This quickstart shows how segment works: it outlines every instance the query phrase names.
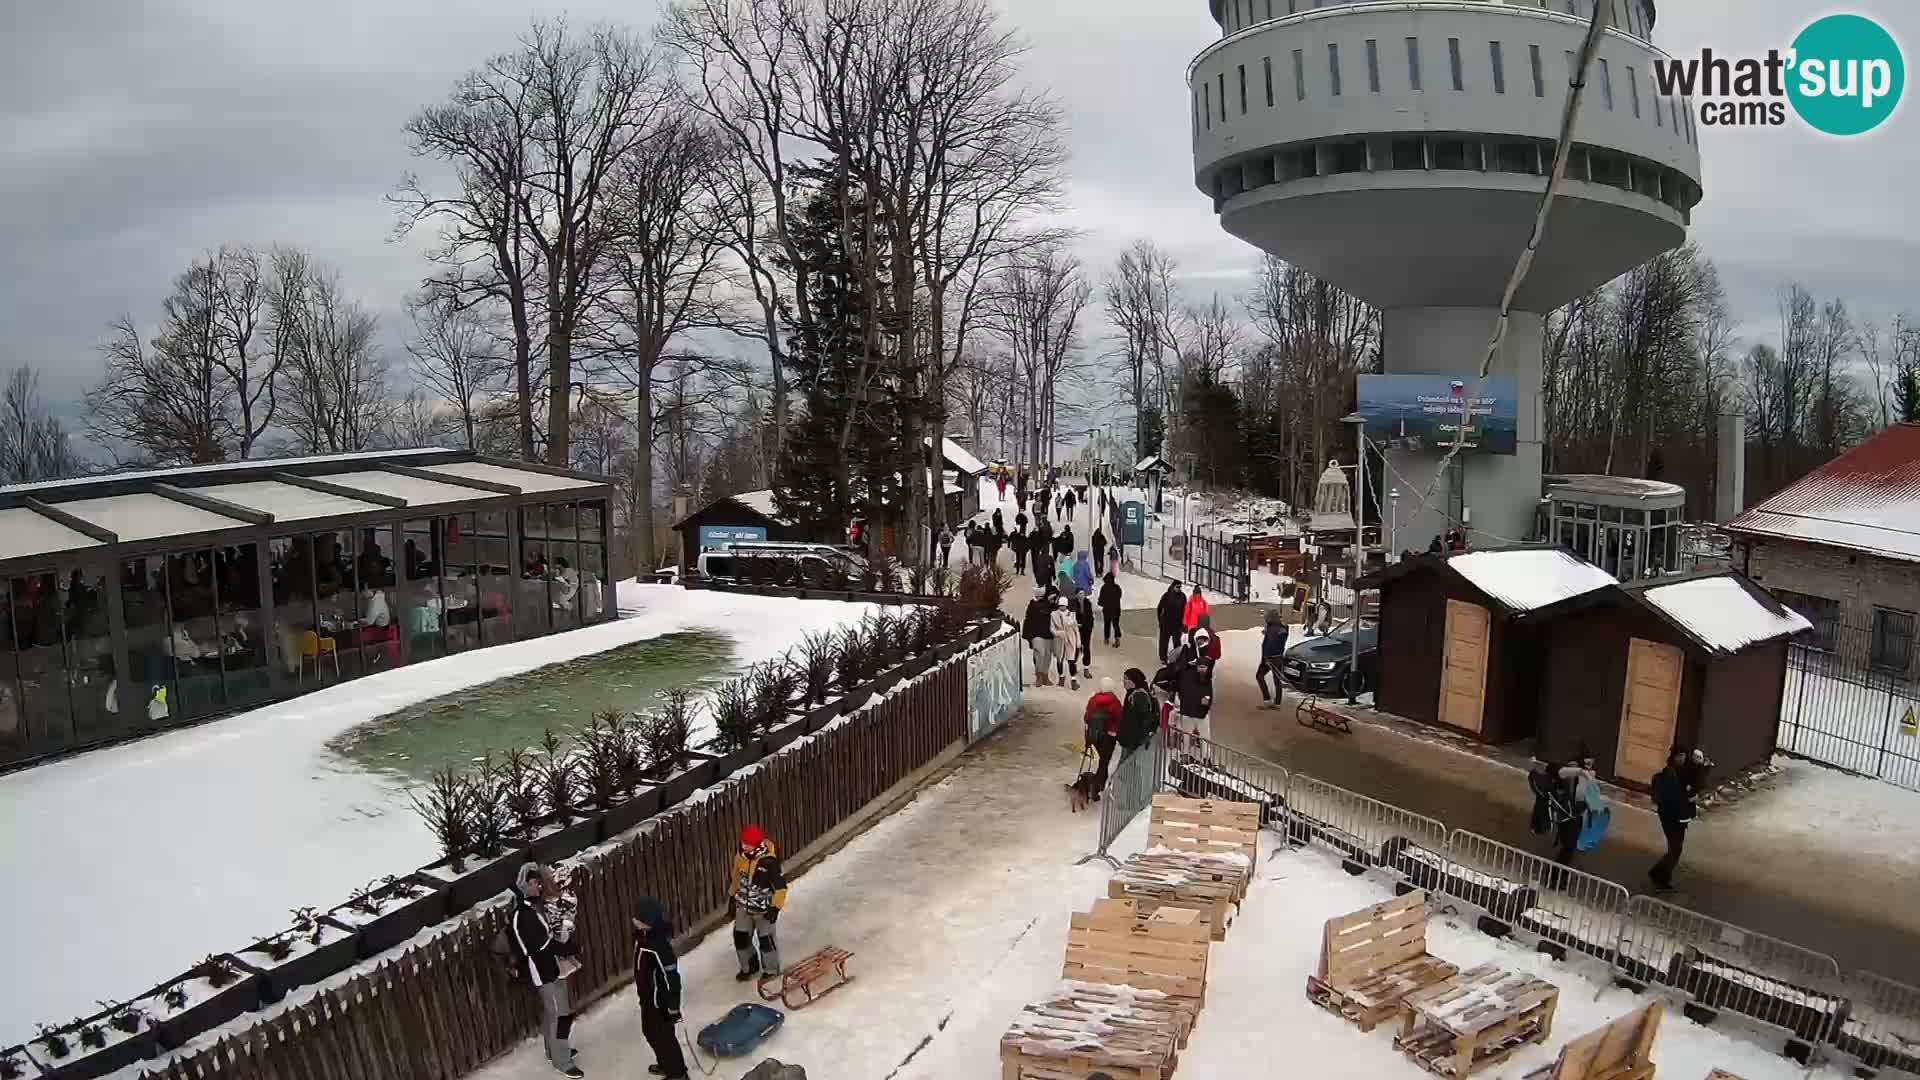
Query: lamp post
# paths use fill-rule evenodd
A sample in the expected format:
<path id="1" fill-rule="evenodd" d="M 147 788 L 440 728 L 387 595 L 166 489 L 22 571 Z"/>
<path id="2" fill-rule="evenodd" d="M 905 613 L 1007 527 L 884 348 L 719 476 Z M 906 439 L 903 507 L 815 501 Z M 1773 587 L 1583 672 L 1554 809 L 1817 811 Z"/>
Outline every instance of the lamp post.
<path id="1" fill-rule="evenodd" d="M 1353 495 L 1354 518 L 1356 527 L 1354 550 L 1354 574 L 1351 586 L 1352 603 L 1351 610 L 1350 664 L 1347 679 L 1348 705 L 1357 705 L 1362 604 L 1359 582 L 1364 570 L 1364 515 L 1366 492 L 1366 457 L 1365 418 L 1357 412 L 1342 418 L 1342 422 L 1354 425 L 1356 453 L 1355 485 Z"/>
<path id="2" fill-rule="evenodd" d="M 1385 548 L 1386 557 L 1389 562 L 1398 562 L 1398 550 L 1395 537 L 1397 519 L 1397 503 L 1400 493 L 1396 487 L 1389 490 L 1389 511 L 1386 525 Z"/>

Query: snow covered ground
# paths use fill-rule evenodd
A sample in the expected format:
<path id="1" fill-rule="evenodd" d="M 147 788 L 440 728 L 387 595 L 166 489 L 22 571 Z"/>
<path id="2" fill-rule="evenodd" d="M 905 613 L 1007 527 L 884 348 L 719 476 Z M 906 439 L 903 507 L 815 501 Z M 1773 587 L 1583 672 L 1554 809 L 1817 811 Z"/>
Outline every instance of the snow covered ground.
<path id="1" fill-rule="evenodd" d="M 1058 981 L 1070 914 L 1103 894 L 1108 868 L 1074 863 L 1094 845 L 1097 818 L 1068 813 L 1059 785 L 1074 765 L 1069 741 L 1082 695 L 1032 689 L 1025 712 L 1006 732 L 966 756 L 960 769 L 796 881 L 781 932 L 784 953 L 797 958 L 829 942 L 856 952 L 851 986 L 798 1013 L 753 1054 L 717 1063 L 715 1080 L 736 1080 L 765 1055 L 804 1066 L 812 1076 L 842 1080 L 948 1080 L 999 1075 L 998 1040 L 1015 1013 Z M 1257 882 L 1227 941 L 1214 947 L 1208 1002 L 1174 1080 L 1276 1075 L 1274 1061 L 1285 1059 L 1288 1075 L 1364 1080 L 1400 1080 L 1421 1074 L 1392 1048 L 1390 1024 L 1367 1035 L 1307 1003 L 1302 992 L 1303 977 L 1314 968 L 1325 920 L 1392 896 L 1384 882 L 1347 877 L 1330 855 L 1280 850 L 1269 832 Z M 1552 1058 L 1563 1043 L 1635 1007 L 1641 999 L 1607 986 L 1603 971 L 1581 963 L 1559 964 L 1515 944 L 1485 939 L 1458 915 L 1435 916 L 1430 932 L 1431 951 L 1464 966 L 1488 961 L 1536 974 L 1563 988 L 1552 1040 L 1478 1075 L 1486 1080 L 1512 1080 Z M 1688 1023 L 1672 1010 L 1653 1052 L 1662 1074 L 1692 1080 L 1719 1066 L 1750 1080 L 1788 1080 L 1809 1075 L 1765 1046 Z M 631 996 L 621 991 L 587 1014 L 575 1029 L 577 1050 L 588 1075 L 638 1076 L 651 1061 Z M 720 932 L 682 958 L 689 1035 L 751 995 L 734 982 L 731 942 Z M 551 1075 L 535 1039 L 479 1074 L 485 1080 L 530 1080 Z M 1120 839 L 1115 854 L 1136 852 L 1144 840 L 1144 816 Z M 1838 1080 L 1839 1071 L 1815 1070 L 1817 1080 Z"/>
<path id="2" fill-rule="evenodd" d="M 1915 842 L 1913 825 L 1920 820 L 1920 793 L 1796 759 L 1777 757 L 1774 762 L 1783 770 L 1757 792 L 1725 810 L 1716 810 L 1704 820 L 1710 828 L 1722 814 L 1744 831 L 1775 833 L 1796 840 L 1826 846 L 1839 844 L 1866 863 L 1882 869 L 1889 878 L 1920 879 L 1920 845 Z"/>
<path id="3" fill-rule="evenodd" d="M 704 627 L 731 636 L 741 663 L 758 662 L 789 648 L 806 633 L 858 619 L 868 606 L 735 595 L 621 582 L 619 621 L 398 668 L 204 725 L 95 751 L 0 778 L 0 863 L 13 871 L 0 896 L 0 925 L 8 926 L 7 965 L 17 977 L 0 980 L 0 1047 L 26 1037 L 38 1022 L 59 1022 L 95 1009 L 95 1000 L 138 995 L 215 950 L 232 950 L 287 925 L 291 908 L 339 903 L 354 889 L 388 873 L 405 873 L 435 858 L 434 844 L 396 781 L 335 758 L 323 747 L 329 738 L 369 719 L 450 692 L 671 632 Z"/>

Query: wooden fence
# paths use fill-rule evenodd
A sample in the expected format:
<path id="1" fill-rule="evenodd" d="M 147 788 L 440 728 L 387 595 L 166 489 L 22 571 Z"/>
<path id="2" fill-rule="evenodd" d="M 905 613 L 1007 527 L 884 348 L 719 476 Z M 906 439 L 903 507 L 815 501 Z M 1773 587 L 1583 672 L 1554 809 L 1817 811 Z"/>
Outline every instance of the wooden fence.
<path id="1" fill-rule="evenodd" d="M 963 653 L 869 709 L 844 718 L 707 793 L 707 797 L 649 820 L 632 836 L 582 857 L 573 873 L 582 969 L 571 981 L 576 1010 L 630 980 L 633 956 L 630 917 L 644 894 L 664 900 L 678 925 L 691 931 L 713 921 L 725 910 L 731 859 L 742 825 L 758 822 L 786 854 L 802 851 L 965 736 L 967 728 L 967 667 Z M 503 903 L 469 913 L 458 926 L 207 1047 L 181 1054 L 144 1075 L 169 1080 L 447 1080 L 462 1077 L 536 1032 L 539 1014 L 531 987 L 509 980 L 490 948 L 510 909 Z"/>

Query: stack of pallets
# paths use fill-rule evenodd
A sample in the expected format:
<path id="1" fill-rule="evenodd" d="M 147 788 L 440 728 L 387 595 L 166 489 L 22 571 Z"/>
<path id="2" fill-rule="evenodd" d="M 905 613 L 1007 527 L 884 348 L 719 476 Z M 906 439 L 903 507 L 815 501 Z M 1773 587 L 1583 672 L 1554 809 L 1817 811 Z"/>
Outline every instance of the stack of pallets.
<path id="1" fill-rule="evenodd" d="M 1651 1053 L 1663 1015 L 1663 1005 L 1656 1000 L 1568 1043 L 1554 1062 L 1526 1074 L 1523 1080 L 1654 1080 L 1656 1069 Z M 1740 1080 L 1732 1075 L 1716 1070 L 1707 1080 Z"/>
<path id="2" fill-rule="evenodd" d="M 1001 1040 L 1002 1080 L 1077 1080 L 1095 1072 L 1106 1072 L 1116 1080 L 1165 1080 L 1170 1077 L 1195 1019 L 1195 1007 L 1154 991 L 1066 981 L 1044 1000 L 1029 1005 L 1019 1014 Z"/>
<path id="3" fill-rule="evenodd" d="M 1425 892 L 1416 891 L 1327 922 L 1317 971 L 1305 980 L 1308 999 L 1353 1022 L 1364 1032 L 1399 1014 L 1402 1001 L 1409 995 L 1456 975 L 1458 968 L 1427 953 Z"/>

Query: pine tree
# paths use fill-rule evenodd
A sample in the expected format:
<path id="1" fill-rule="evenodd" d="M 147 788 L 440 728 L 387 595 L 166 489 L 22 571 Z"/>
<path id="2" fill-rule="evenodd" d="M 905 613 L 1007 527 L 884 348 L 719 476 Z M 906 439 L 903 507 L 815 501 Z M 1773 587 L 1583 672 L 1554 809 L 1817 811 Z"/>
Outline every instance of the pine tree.
<path id="1" fill-rule="evenodd" d="M 1920 422 L 1920 369 L 1913 366 L 1906 366 L 1899 372 L 1893 389 L 1895 406 L 1901 423 L 1913 423 Z"/>

